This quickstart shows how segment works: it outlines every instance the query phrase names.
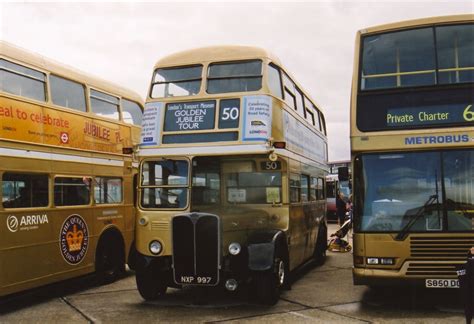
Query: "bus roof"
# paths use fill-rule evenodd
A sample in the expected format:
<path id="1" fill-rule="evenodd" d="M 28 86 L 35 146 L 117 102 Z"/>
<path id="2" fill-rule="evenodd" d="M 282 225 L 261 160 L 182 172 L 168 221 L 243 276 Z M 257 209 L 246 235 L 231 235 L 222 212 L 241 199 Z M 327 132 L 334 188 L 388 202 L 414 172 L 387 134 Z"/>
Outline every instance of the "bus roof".
<path id="1" fill-rule="evenodd" d="M 233 45 L 216 45 L 200 48 L 196 48 L 178 52 L 164 57 L 157 61 L 153 69 L 189 65 L 201 63 L 221 62 L 243 60 L 261 58 L 266 59 L 275 64 L 283 70 L 306 96 L 315 104 L 318 109 L 322 112 L 322 108 L 318 103 L 301 85 L 296 79 L 282 64 L 278 57 L 263 48 L 253 46 Z"/>
<path id="2" fill-rule="evenodd" d="M 278 58 L 270 53 L 266 50 L 258 47 L 234 45 L 223 45 L 221 46 L 212 46 L 192 49 L 183 51 L 169 55 L 157 61 L 154 68 L 161 67 L 184 65 L 188 65 L 197 63 L 221 61 L 228 61 L 261 58 L 266 58 L 278 65 L 282 66 Z"/>
<path id="3" fill-rule="evenodd" d="M 474 14 L 464 14 L 460 15 L 440 16 L 433 17 L 429 17 L 411 20 L 402 21 L 380 25 L 366 28 L 358 31 L 359 35 L 363 34 L 402 29 L 427 25 L 439 24 L 457 22 L 465 22 L 474 21 Z"/>
<path id="4" fill-rule="evenodd" d="M 81 83 L 84 83 L 95 88 L 136 101 L 142 104 L 144 100 L 139 94 L 135 92 L 113 83 L 104 79 L 99 78 L 85 73 L 67 65 L 60 63 L 36 53 L 24 49 L 10 43 L 4 41 L 0 41 L 0 55 L 21 62 L 23 62 L 29 65 L 52 73 Z"/>

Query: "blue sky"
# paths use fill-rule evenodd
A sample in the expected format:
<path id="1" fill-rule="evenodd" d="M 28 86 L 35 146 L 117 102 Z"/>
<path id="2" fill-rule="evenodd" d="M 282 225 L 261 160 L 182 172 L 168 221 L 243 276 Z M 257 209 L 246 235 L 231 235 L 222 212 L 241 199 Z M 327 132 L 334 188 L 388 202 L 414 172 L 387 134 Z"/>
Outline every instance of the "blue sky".
<path id="1" fill-rule="evenodd" d="M 358 29 L 397 21 L 442 15 L 474 13 L 473 1 L 352 1 L 286 2 L 211 2 L 107 3 L 0 3 L 1 27 L 0 34 L 2 39 L 92 74 L 96 75 L 134 90 L 144 98 L 151 78 L 152 67 L 159 58 L 186 49 L 211 45 L 224 44 L 249 45 L 263 47 L 275 54 L 301 85 L 316 101 L 326 116 L 329 140 L 329 160 L 344 160 L 350 158 L 349 129 L 349 108 L 355 34 Z"/>

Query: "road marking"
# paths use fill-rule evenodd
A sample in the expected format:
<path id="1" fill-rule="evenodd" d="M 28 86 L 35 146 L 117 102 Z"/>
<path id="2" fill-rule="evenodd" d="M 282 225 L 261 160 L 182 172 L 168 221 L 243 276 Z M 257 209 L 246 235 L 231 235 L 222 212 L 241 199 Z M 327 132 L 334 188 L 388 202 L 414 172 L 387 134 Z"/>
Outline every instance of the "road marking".
<path id="1" fill-rule="evenodd" d="M 308 316 L 305 315 L 297 312 L 292 311 L 288 313 L 307 319 L 313 321 L 315 320 L 315 318 Z"/>

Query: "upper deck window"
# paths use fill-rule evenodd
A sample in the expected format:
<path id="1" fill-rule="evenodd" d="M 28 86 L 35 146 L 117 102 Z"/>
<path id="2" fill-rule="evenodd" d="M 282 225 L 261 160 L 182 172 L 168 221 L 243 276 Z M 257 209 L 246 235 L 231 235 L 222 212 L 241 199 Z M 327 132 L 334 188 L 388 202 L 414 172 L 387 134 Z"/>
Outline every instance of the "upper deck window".
<path id="1" fill-rule="evenodd" d="M 268 86 L 271 93 L 279 98 L 283 98 L 282 88 L 282 84 L 280 72 L 278 68 L 272 65 L 268 65 Z"/>
<path id="2" fill-rule="evenodd" d="M 262 63 L 259 59 L 252 61 L 227 63 L 214 63 L 209 66 L 207 92 L 210 93 L 223 93 L 234 92 L 255 91 L 260 89 L 262 85 Z"/>
<path id="3" fill-rule="evenodd" d="M 71 81 L 54 75 L 50 75 L 50 79 L 51 95 L 53 103 L 57 105 L 77 110 L 84 112 L 86 111 L 85 91 L 84 86 L 76 82 Z"/>
<path id="4" fill-rule="evenodd" d="M 152 85 L 151 96 L 153 98 L 157 98 L 179 96 L 189 96 L 198 94 L 201 86 L 202 72 L 202 65 L 196 65 L 198 66 L 193 66 L 173 68 L 160 68 L 155 71 Z"/>
<path id="5" fill-rule="evenodd" d="M 435 71 L 435 48 L 432 28 L 419 29 L 389 33 L 365 37 L 363 40 L 363 57 L 361 81 L 361 90 L 414 86 L 430 85 L 435 83 L 436 74 Z"/>
<path id="6" fill-rule="evenodd" d="M 119 98 L 91 89 L 90 94 L 91 106 L 91 110 L 97 115 L 117 120 L 119 120 Z"/>
<path id="7" fill-rule="evenodd" d="M 42 101 L 46 101 L 45 81 L 46 77 L 44 73 L 1 59 L 0 60 L 0 90 L 16 95 Z"/>
<path id="8" fill-rule="evenodd" d="M 140 126 L 142 122 L 142 110 L 140 106 L 135 102 L 124 99 L 122 99 L 122 111 L 123 121 L 126 123 Z"/>
<path id="9" fill-rule="evenodd" d="M 360 84 L 361 90 L 383 89 L 453 83 L 474 82 L 474 24 L 469 24 L 444 26 L 414 29 L 375 35 L 364 37 L 362 41 L 362 59 L 361 80 Z"/>
<path id="10" fill-rule="evenodd" d="M 468 25 L 444 26 L 436 28 L 436 36 L 439 72 L 439 83 L 444 84 L 451 83 L 474 82 L 474 24 Z"/>

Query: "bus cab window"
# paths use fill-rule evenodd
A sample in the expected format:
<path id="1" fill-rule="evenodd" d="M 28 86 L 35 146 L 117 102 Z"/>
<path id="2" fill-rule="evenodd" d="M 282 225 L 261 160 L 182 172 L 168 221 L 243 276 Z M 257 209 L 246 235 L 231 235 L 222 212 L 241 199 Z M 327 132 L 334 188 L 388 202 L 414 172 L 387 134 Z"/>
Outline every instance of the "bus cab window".
<path id="1" fill-rule="evenodd" d="M 184 208 L 187 206 L 188 180 L 188 162 L 177 160 L 161 160 L 157 161 L 148 161 L 143 164 L 142 169 L 142 180 L 141 185 L 146 187 L 142 188 L 141 193 L 142 198 L 141 203 L 142 207 L 147 208 Z"/>

